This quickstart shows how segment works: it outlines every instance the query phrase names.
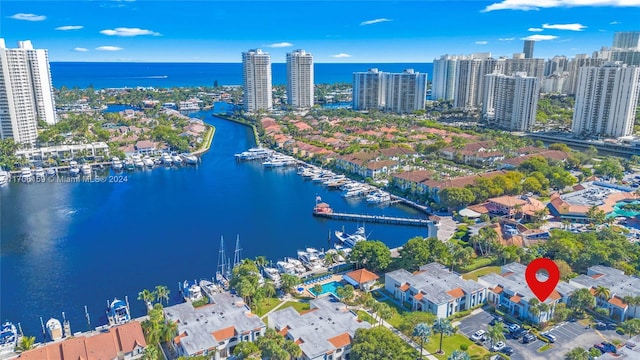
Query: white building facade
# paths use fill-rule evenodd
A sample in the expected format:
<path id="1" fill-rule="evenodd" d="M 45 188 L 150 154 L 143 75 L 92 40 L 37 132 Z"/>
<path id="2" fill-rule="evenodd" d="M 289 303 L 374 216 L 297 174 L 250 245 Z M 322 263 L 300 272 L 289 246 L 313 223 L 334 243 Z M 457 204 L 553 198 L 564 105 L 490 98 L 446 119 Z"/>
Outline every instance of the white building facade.
<path id="1" fill-rule="evenodd" d="M 386 88 L 385 83 L 386 79 L 383 72 L 379 71 L 377 68 L 373 68 L 366 72 L 353 72 L 353 110 L 364 110 L 379 109 L 385 105 L 385 92 Z"/>
<path id="2" fill-rule="evenodd" d="M 427 73 L 417 73 L 412 69 L 408 69 L 400 73 L 385 73 L 386 81 L 385 103 L 384 110 L 397 113 L 410 113 L 416 110 L 424 109 L 426 97 L 427 77 Z"/>
<path id="3" fill-rule="evenodd" d="M 30 41 L 21 41 L 18 48 L 8 49 L 5 45 L 4 39 L 0 39 L 0 139 L 13 138 L 15 142 L 35 144 L 37 136 L 37 129 L 38 121 L 43 121 L 52 125 L 57 122 L 47 50 L 43 49 L 34 49 Z"/>
<path id="4" fill-rule="evenodd" d="M 459 56 L 442 55 L 439 59 L 433 59 L 433 75 L 431 93 L 431 99 L 437 100 L 441 99 L 446 100 L 453 100 L 455 92 L 455 82 Z"/>
<path id="5" fill-rule="evenodd" d="M 491 74 L 485 76 L 485 86 L 483 106 L 483 116 L 491 125 L 511 131 L 531 131 L 535 122 L 539 90 L 539 80 L 535 77 L 526 76 L 526 73 L 516 73 L 516 76 L 508 76 L 500 74 Z"/>
<path id="6" fill-rule="evenodd" d="M 640 32 L 636 31 L 631 32 L 618 32 L 614 33 L 613 48 L 622 49 L 636 50 L 640 50 Z"/>
<path id="7" fill-rule="evenodd" d="M 617 63 L 608 63 L 599 67 L 583 67 L 580 71 L 578 82 L 574 114 L 572 122 L 572 133 L 581 136 L 595 136 L 618 137 L 632 135 L 637 102 L 640 91 L 640 67 L 631 67 Z"/>
<path id="8" fill-rule="evenodd" d="M 245 110 L 249 112 L 255 112 L 261 110 L 269 111 L 272 110 L 272 83 L 271 60 L 269 53 L 264 52 L 260 49 L 254 49 L 242 53 L 243 73 L 243 82 L 244 90 L 243 101 Z"/>
<path id="9" fill-rule="evenodd" d="M 314 67 L 312 54 L 305 52 L 305 50 L 297 50 L 286 55 L 287 73 L 287 100 L 289 105 L 297 109 L 305 109 L 313 107 L 314 103 Z"/>

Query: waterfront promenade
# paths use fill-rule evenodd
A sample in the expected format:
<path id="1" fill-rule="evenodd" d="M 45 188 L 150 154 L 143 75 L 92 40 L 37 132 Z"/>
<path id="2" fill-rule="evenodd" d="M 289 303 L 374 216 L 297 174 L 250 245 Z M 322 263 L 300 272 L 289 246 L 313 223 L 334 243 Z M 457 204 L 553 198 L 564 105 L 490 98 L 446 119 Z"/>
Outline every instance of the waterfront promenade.
<path id="1" fill-rule="evenodd" d="M 348 213 L 339 213 L 335 212 L 331 213 L 313 212 L 315 216 L 323 217 L 340 220 L 355 221 L 364 221 L 374 223 L 401 225 L 422 226 L 434 225 L 432 221 L 427 219 L 411 218 L 394 217 L 382 215 L 372 215 Z"/>

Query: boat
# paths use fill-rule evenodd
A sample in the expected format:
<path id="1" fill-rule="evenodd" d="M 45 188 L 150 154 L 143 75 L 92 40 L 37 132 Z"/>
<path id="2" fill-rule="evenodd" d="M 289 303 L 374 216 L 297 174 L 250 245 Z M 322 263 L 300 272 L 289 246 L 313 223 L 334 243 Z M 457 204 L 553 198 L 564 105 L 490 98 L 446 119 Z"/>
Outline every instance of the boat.
<path id="1" fill-rule="evenodd" d="M 80 172 L 80 170 L 76 161 L 70 161 L 69 164 L 69 174 L 72 176 L 78 176 Z"/>
<path id="2" fill-rule="evenodd" d="M 135 170 L 135 165 L 134 161 L 130 158 L 126 158 L 124 162 L 124 167 L 125 165 L 126 170 L 130 171 Z"/>
<path id="3" fill-rule="evenodd" d="M 274 152 L 273 150 L 257 147 L 256 148 L 252 148 L 248 150 L 234 155 L 237 160 L 252 160 L 265 159 L 271 156 Z"/>
<path id="4" fill-rule="evenodd" d="M 381 191 L 376 191 L 376 192 L 369 194 L 366 198 L 366 202 L 372 204 L 382 204 L 387 203 L 391 201 L 391 196 L 389 193 Z"/>
<path id="5" fill-rule="evenodd" d="M 118 325 L 126 323 L 131 320 L 131 318 L 128 304 L 125 301 L 114 298 L 112 302 L 107 301 L 108 307 L 106 312 L 108 320 L 110 325 Z"/>
<path id="6" fill-rule="evenodd" d="M 298 250 L 298 259 L 303 263 L 305 267 L 312 271 L 314 270 L 318 270 L 324 267 L 324 253 L 317 250 L 313 248 L 307 248 L 304 250 Z"/>
<path id="7" fill-rule="evenodd" d="M 0 186 L 7 184 L 9 180 L 10 174 L 6 171 L 1 168 L 0 169 Z"/>
<path id="8" fill-rule="evenodd" d="M 123 169 L 123 165 L 121 160 L 118 158 L 117 157 L 113 157 L 112 162 L 112 168 L 117 171 L 118 171 Z"/>
<path id="9" fill-rule="evenodd" d="M 357 186 L 353 186 L 343 191 L 341 195 L 346 198 L 352 197 L 361 196 L 367 192 L 368 190 L 366 186 L 362 184 L 357 184 Z"/>
<path id="10" fill-rule="evenodd" d="M 34 173 L 36 180 L 41 180 L 45 178 L 45 172 L 43 168 L 41 167 L 37 167 L 34 172 Z"/>
<path id="11" fill-rule="evenodd" d="M 172 155 L 172 159 L 174 164 L 179 165 L 183 163 L 183 160 L 181 156 L 177 155 Z"/>
<path id="12" fill-rule="evenodd" d="M 152 167 L 154 166 L 154 162 L 149 156 L 145 156 L 142 160 L 143 162 L 146 167 Z"/>
<path id="13" fill-rule="evenodd" d="M 193 165 L 198 163 L 198 157 L 194 155 L 192 155 L 188 153 L 182 153 L 181 156 L 185 163 Z"/>
<path id="14" fill-rule="evenodd" d="M 344 245 L 350 248 L 354 247 L 356 243 L 362 241 L 366 241 L 367 239 L 364 226 L 358 227 L 357 231 L 353 234 L 348 234 L 343 231 L 335 231 L 335 235 L 338 240 Z"/>
<path id="15" fill-rule="evenodd" d="M 162 162 L 166 165 L 171 165 L 173 161 L 173 160 L 170 154 L 166 153 L 163 153 L 161 157 Z"/>
<path id="16" fill-rule="evenodd" d="M 301 274 L 305 272 L 306 272 L 306 268 L 303 266 L 302 262 L 296 259 L 290 258 L 289 259 L 288 257 L 287 262 L 293 265 L 296 274 Z"/>
<path id="17" fill-rule="evenodd" d="M 201 290 L 201 287 L 195 282 L 195 280 L 193 284 L 188 284 L 190 283 L 186 280 L 185 280 L 182 286 L 182 291 L 184 299 L 192 302 L 200 300 L 203 298 Z"/>
<path id="18" fill-rule="evenodd" d="M 276 264 L 277 268 L 280 273 L 287 274 L 295 275 L 296 273 L 295 269 L 295 265 L 286 261 L 278 261 Z"/>
<path id="19" fill-rule="evenodd" d="M 133 154 L 132 159 L 134 163 L 134 166 L 137 168 L 143 168 L 145 165 L 143 161 L 140 157 L 139 155 L 134 155 Z"/>
<path id="20" fill-rule="evenodd" d="M 204 294 L 210 298 L 211 298 L 216 294 L 223 292 L 223 289 L 217 285 L 213 282 L 205 279 L 199 281 L 199 285 Z"/>
<path id="21" fill-rule="evenodd" d="M 63 332 L 62 325 L 60 321 L 54 318 L 50 318 L 46 323 L 46 330 L 47 334 L 51 340 L 55 341 L 61 339 L 63 336 Z"/>
<path id="22" fill-rule="evenodd" d="M 56 176 L 56 170 L 53 168 L 50 168 L 46 169 L 46 175 L 50 177 L 52 177 Z"/>
<path id="23" fill-rule="evenodd" d="M 17 344 L 18 338 L 18 334 L 15 326 L 13 323 L 6 321 L 2 326 L 0 330 L 0 355 L 7 354 L 13 352 Z"/>
<path id="24" fill-rule="evenodd" d="M 274 283 L 278 284 L 279 283 L 281 278 L 279 272 L 277 268 L 264 267 L 263 270 L 264 273 L 267 278 L 271 279 Z"/>
<path id="25" fill-rule="evenodd" d="M 88 164 L 83 164 L 81 167 L 82 174 L 86 176 L 91 175 L 91 166 Z"/>
<path id="26" fill-rule="evenodd" d="M 26 167 L 21 169 L 20 176 L 21 181 L 26 182 L 30 182 L 33 180 L 32 176 L 32 172 L 30 168 Z"/>

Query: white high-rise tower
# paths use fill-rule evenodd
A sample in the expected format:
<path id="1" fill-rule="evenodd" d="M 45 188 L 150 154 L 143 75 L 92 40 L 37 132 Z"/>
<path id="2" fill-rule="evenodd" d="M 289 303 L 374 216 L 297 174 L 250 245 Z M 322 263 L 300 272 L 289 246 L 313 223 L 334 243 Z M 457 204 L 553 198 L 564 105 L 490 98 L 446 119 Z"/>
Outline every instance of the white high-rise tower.
<path id="1" fill-rule="evenodd" d="M 416 73 L 413 69 L 407 69 L 400 73 L 385 73 L 386 80 L 385 111 L 389 111 L 397 113 L 410 113 L 416 110 L 424 109 L 426 96 L 427 73 Z"/>
<path id="2" fill-rule="evenodd" d="M 38 121 L 43 121 L 49 124 L 55 124 L 57 120 L 56 116 L 47 49 L 34 49 L 30 41 L 21 41 L 18 48 L 10 49 L 6 48 L 4 39 L 0 39 L 0 139 L 13 138 L 16 143 L 26 143 L 35 144 L 37 136 L 37 129 Z"/>
<path id="3" fill-rule="evenodd" d="M 289 105 L 297 109 L 311 108 L 314 104 L 314 68 L 312 55 L 304 50 L 297 50 L 286 55 L 287 73 L 287 100 Z"/>
<path id="4" fill-rule="evenodd" d="M 244 92 L 243 99 L 245 111 L 253 112 L 263 110 L 272 110 L 272 84 L 271 61 L 269 53 L 264 52 L 260 49 L 254 49 L 242 53 L 243 71 L 243 78 Z"/>
<path id="5" fill-rule="evenodd" d="M 539 90 L 539 78 L 528 76 L 524 73 L 519 72 L 512 76 L 495 73 L 496 74 L 485 75 L 485 87 L 483 105 L 483 116 L 491 125 L 512 131 L 531 131 L 535 122 Z"/>

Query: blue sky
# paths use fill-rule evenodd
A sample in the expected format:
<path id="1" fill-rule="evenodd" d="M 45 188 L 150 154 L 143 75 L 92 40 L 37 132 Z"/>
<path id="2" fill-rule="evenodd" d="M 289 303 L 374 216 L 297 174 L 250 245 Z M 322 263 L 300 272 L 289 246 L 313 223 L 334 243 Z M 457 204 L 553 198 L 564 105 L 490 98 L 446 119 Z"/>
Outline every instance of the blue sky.
<path id="1" fill-rule="evenodd" d="M 286 52 L 301 48 L 313 53 L 315 62 L 430 62 L 434 57 L 444 54 L 466 54 L 474 52 L 492 52 L 496 57 L 522 51 L 522 39 L 532 36 L 536 39 L 535 57 L 550 57 L 557 54 L 572 56 L 578 53 L 588 53 L 611 44 L 614 31 L 640 30 L 640 0 L 576 0 L 364 1 L 159 1 L 144 0 L 128 1 L 40 1 L 2 0 L 0 37 L 4 37 L 9 47 L 15 47 L 19 40 L 31 39 L 35 47 L 49 49 L 50 61 L 111 61 L 240 62 L 241 52 L 251 48 L 261 48 L 271 53 L 273 62 L 284 62 Z"/>

